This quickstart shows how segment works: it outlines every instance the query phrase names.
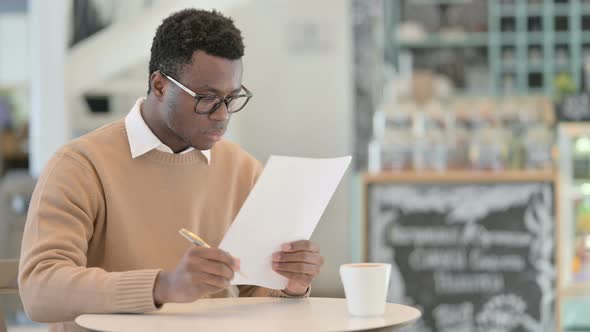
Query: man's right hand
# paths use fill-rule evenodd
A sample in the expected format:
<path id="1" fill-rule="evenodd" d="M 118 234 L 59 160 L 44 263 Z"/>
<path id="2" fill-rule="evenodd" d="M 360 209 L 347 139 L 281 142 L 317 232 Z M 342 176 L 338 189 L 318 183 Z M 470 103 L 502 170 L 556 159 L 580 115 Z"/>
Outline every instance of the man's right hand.
<path id="1" fill-rule="evenodd" d="M 159 273 L 156 279 L 153 292 L 155 305 L 160 305 L 170 302 L 192 302 L 204 296 L 218 292 L 229 287 L 235 271 L 239 271 L 239 261 L 226 252 L 222 250 L 215 248 L 193 247 L 186 252 L 182 258 L 174 271 L 163 271 Z"/>

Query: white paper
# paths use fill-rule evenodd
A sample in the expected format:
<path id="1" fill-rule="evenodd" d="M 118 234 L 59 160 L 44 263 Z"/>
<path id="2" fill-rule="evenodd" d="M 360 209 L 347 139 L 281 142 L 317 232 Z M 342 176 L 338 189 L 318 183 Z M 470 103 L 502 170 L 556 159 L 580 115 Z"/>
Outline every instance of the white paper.
<path id="1" fill-rule="evenodd" d="M 261 175 L 223 239 L 219 247 L 241 260 L 241 270 L 246 277 L 236 273 L 231 285 L 249 284 L 261 286 L 273 289 L 285 289 L 288 280 L 272 270 L 272 253 L 279 251 L 282 244 L 299 240 L 309 240 L 310 237 L 351 160 L 351 156 L 328 159 L 317 159 L 277 156 L 271 156 L 268 161 Z"/>

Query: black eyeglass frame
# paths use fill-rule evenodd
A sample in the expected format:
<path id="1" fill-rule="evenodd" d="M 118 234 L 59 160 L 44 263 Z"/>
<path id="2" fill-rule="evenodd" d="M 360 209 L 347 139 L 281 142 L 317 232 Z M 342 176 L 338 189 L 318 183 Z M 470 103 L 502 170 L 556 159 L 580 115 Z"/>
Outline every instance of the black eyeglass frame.
<path id="1" fill-rule="evenodd" d="M 220 96 L 212 94 L 200 94 L 193 91 L 169 75 L 161 71 L 159 71 L 162 75 L 175 84 L 190 95 L 195 99 L 194 112 L 198 114 L 204 115 L 208 115 L 216 111 L 221 105 L 221 103 L 225 103 L 228 113 L 231 114 L 236 113 L 240 111 L 248 104 L 249 100 L 253 97 L 253 93 L 249 90 L 243 85 L 240 86 L 244 90 L 245 94 L 234 95 L 225 97 Z M 217 99 L 214 105 L 210 110 L 203 112 L 197 110 L 197 106 L 200 100 L 206 98 L 213 98 Z M 243 98 L 247 98 L 244 103 L 239 109 L 231 111 L 229 107 L 229 103 L 234 100 L 239 98 Z"/>

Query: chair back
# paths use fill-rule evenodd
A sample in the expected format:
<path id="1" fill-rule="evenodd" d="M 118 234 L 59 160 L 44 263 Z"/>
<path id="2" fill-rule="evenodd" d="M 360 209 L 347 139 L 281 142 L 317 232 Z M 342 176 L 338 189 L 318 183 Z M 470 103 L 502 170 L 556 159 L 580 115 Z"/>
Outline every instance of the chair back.
<path id="1" fill-rule="evenodd" d="M 23 311 L 22 304 L 18 295 L 17 279 L 18 271 L 18 259 L 20 255 L 20 249 L 26 218 L 28 208 L 35 185 L 36 181 L 26 170 L 11 170 L 0 179 L 0 309 L 0 332 L 3 332 L 7 330 L 5 318 L 16 317 Z M 1 295 L 10 293 L 11 295 L 1 296 Z"/>
<path id="2" fill-rule="evenodd" d="M 18 292 L 18 284 L 17 280 L 19 263 L 17 259 L 0 259 L 0 295 L 5 294 Z M 7 328 L 3 313 L 0 310 L 0 332 L 6 332 Z"/>
<path id="3" fill-rule="evenodd" d="M 22 238 L 29 204 L 36 182 L 36 180 L 30 176 L 28 172 L 24 170 L 18 170 L 16 171 L 9 171 L 0 181 L 0 259 L 11 259 L 19 257 Z"/>

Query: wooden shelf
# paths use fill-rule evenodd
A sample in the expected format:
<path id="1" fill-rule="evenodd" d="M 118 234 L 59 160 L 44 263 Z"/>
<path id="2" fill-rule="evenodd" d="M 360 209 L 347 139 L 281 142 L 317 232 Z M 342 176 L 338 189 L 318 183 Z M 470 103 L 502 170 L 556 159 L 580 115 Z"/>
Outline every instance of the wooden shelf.
<path id="1" fill-rule="evenodd" d="M 463 48 L 478 47 L 487 47 L 488 41 L 488 35 L 485 33 L 464 33 L 460 35 L 447 35 L 443 33 L 437 33 L 431 34 L 427 38 L 416 40 L 408 40 L 400 39 L 397 41 L 400 48 L 434 48 L 457 47 Z"/>
<path id="2" fill-rule="evenodd" d="M 363 173 L 363 181 L 368 184 L 375 183 L 415 183 L 438 182 L 478 182 L 482 183 L 499 182 L 523 182 L 554 181 L 557 177 L 557 173 L 553 170 L 509 171 L 482 171 L 460 170 L 453 170 L 444 172 L 428 171 L 408 171 L 371 173 L 367 172 Z"/>
<path id="3" fill-rule="evenodd" d="M 560 291 L 560 295 L 564 297 L 581 297 L 590 296 L 590 282 L 585 282 L 587 283 L 574 283 L 570 285 L 563 287 Z"/>
<path id="4" fill-rule="evenodd" d="M 578 122 L 574 123 L 563 123 L 559 125 L 560 129 L 564 131 L 564 133 L 568 135 L 573 137 L 580 136 L 586 136 L 590 135 L 590 122 Z"/>

